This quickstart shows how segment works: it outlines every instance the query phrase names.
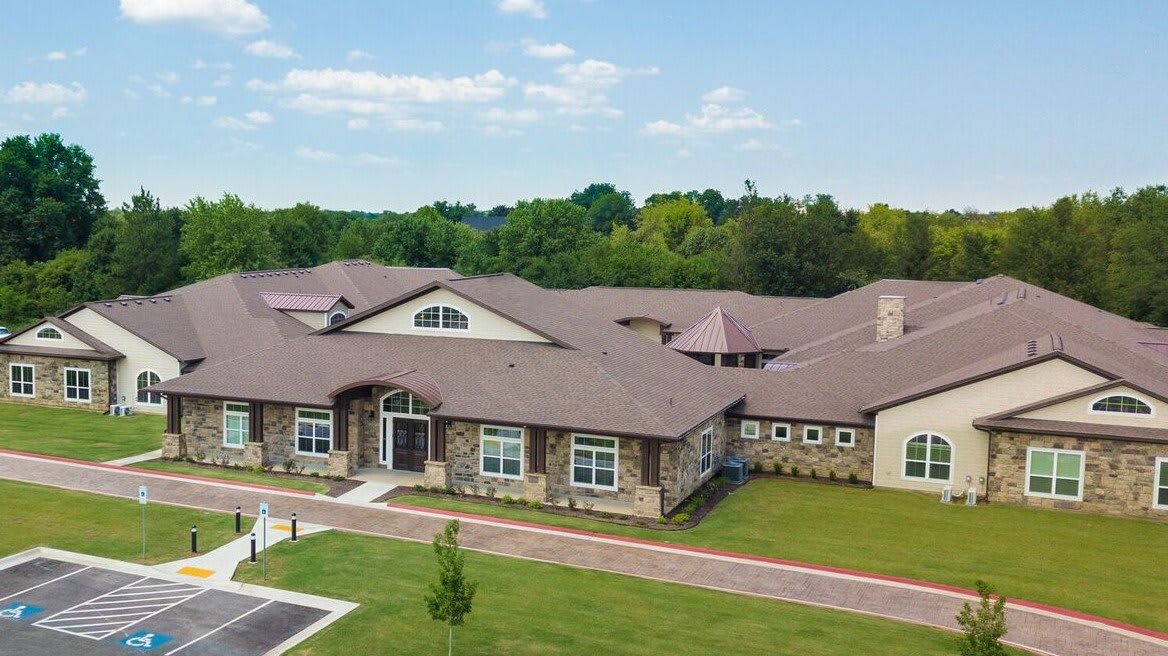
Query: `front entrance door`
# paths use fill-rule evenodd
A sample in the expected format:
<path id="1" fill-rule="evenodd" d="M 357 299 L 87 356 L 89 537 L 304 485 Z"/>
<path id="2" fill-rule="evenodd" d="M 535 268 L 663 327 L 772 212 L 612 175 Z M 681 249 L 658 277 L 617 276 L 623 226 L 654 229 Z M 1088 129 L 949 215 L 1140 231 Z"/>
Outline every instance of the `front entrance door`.
<path id="1" fill-rule="evenodd" d="M 426 461 L 428 457 L 428 437 L 429 421 L 425 419 L 412 419 L 401 417 L 394 417 L 383 421 L 383 425 L 391 421 L 392 427 L 392 465 L 394 469 L 414 471 L 424 471 Z M 385 440 L 383 435 L 383 446 Z"/>

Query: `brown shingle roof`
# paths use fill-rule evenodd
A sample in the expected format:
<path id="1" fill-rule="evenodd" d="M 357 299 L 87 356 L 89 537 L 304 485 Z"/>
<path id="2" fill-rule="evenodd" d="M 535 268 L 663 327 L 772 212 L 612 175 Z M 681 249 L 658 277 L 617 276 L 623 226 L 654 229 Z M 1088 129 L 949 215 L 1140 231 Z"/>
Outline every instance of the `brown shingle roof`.
<path id="1" fill-rule="evenodd" d="M 92 360 L 113 360 L 123 357 L 122 353 L 71 324 L 57 317 L 47 317 L 43 321 L 35 323 L 23 330 L 0 339 L 0 352 L 51 357 L 65 357 Z M 43 323 L 48 323 L 91 347 L 93 351 L 60 347 L 31 345 L 25 346 L 9 343 L 12 338 L 37 328 Z"/>
<path id="2" fill-rule="evenodd" d="M 1023 418 L 980 418 L 973 421 L 973 425 L 981 430 L 1008 431 L 1021 433 L 1059 435 L 1168 444 L 1168 429 L 1140 426 L 1134 426 Z"/>

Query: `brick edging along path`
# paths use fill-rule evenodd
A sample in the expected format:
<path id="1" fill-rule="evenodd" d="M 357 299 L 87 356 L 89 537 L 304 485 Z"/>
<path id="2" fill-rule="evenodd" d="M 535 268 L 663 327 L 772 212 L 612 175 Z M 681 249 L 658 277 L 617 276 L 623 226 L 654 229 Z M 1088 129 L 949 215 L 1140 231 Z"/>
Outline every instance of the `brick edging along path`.
<path id="1" fill-rule="evenodd" d="M 955 587 L 751 555 L 667 544 L 450 512 L 399 508 L 359 507 L 256 486 L 97 465 L 91 463 L 0 451 L 0 474 L 2 478 L 121 497 L 136 497 L 138 484 L 148 483 L 152 501 L 230 513 L 238 504 L 254 515 L 260 501 L 270 502 L 272 516 L 285 517 L 294 511 L 302 521 L 360 533 L 428 543 L 450 517 L 464 519 L 461 540 L 467 548 L 484 552 L 839 609 L 890 618 L 952 630 L 956 628 L 954 617 L 971 593 Z M 1168 635 L 1080 613 L 1024 601 L 1010 601 L 1008 642 L 1037 652 L 1065 656 L 1163 656 L 1168 654 Z"/>

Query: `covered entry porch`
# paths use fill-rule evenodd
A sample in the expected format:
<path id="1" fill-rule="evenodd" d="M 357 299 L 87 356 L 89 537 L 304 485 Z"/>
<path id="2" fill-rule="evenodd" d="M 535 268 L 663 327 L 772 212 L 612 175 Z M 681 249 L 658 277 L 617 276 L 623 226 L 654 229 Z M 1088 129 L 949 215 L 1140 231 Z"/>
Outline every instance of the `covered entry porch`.
<path id="1" fill-rule="evenodd" d="M 438 457 L 444 427 L 440 421 L 432 421 L 429 416 L 431 409 L 441 404 L 442 400 L 437 383 L 427 375 L 415 370 L 394 373 L 372 379 L 356 381 L 333 391 L 330 396 L 346 416 L 357 453 L 357 467 L 365 469 L 379 468 L 402 472 L 424 473 L 427 461 Z"/>

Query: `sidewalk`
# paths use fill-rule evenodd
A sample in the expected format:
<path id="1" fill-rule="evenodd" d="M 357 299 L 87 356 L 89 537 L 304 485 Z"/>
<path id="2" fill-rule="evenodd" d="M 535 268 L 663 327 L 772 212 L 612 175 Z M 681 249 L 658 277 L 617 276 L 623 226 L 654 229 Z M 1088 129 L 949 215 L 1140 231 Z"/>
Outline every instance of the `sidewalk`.
<path id="1" fill-rule="evenodd" d="M 489 518 L 425 510 L 352 505 L 302 496 L 280 495 L 271 490 L 209 484 L 187 477 L 177 478 L 151 476 L 151 499 L 158 502 L 232 513 L 237 504 L 254 514 L 260 501 L 269 501 L 273 515 L 286 516 L 295 511 L 303 521 L 359 533 L 428 543 L 450 517 L 457 517 L 465 523 L 460 535 L 464 547 L 483 552 L 597 570 L 874 615 L 951 630 L 957 629 L 954 617 L 964 602 L 972 598 L 970 591 L 937 584 L 755 556 L 567 530 Z M 1070 611 L 1015 599 L 1008 607 L 1009 642 L 1037 652 L 1062 656 L 1152 656 L 1168 654 L 1168 635 Z M 121 497 L 134 497 L 143 473 L 76 461 L 0 452 L 0 477 Z"/>
<path id="2" fill-rule="evenodd" d="M 237 539 L 212 551 L 189 558 L 155 565 L 156 570 L 202 580 L 231 581 L 239 562 L 250 559 L 251 545 L 251 537 L 255 535 L 257 558 L 262 558 L 262 552 L 283 540 L 291 538 L 291 529 L 290 520 L 281 520 L 270 516 L 266 523 L 266 541 L 263 521 L 259 519 Z M 297 521 L 297 538 L 327 530 L 329 527 L 312 524 L 303 524 Z"/>

